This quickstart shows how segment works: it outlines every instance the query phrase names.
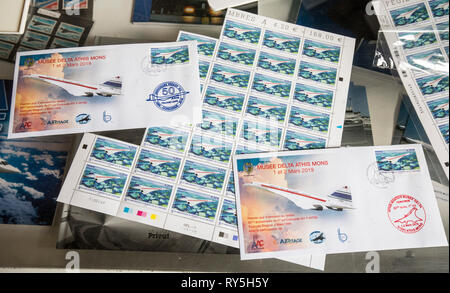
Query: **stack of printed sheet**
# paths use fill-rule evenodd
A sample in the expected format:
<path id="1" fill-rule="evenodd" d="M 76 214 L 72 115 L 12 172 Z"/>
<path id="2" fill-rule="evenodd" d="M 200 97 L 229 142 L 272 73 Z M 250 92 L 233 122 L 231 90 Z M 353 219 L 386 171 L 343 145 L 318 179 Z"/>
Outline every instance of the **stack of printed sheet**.
<path id="1" fill-rule="evenodd" d="M 410 1 L 374 1 L 374 3 L 381 26 L 402 81 L 430 141 L 448 178 L 449 174 L 449 48 L 449 0 L 412 0 Z"/>
<path id="2" fill-rule="evenodd" d="M 380 241 L 375 249 L 390 249 L 444 244 L 442 225 L 421 151 L 418 146 L 409 146 L 405 156 L 402 148 L 383 148 L 379 165 L 372 164 L 374 149 L 351 149 L 332 152 L 318 149 L 340 147 L 355 44 L 354 39 L 287 23 L 229 8 L 220 38 L 216 39 L 181 31 L 177 43 L 112 46 L 80 49 L 49 50 L 36 53 L 20 53 L 16 63 L 14 118 L 8 134 L 15 137 L 146 127 L 146 133 L 140 146 L 85 133 L 57 201 L 235 247 L 240 247 L 243 259 L 272 257 L 324 270 L 325 253 L 354 251 L 371 247 L 360 243 L 374 238 L 364 238 L 375 222 L 380 225 L 390 219 L 395 222 L 407 208 L 416 205 L 421 221 L 390 224 L 380 228 L 380 233 L 404 233 L 414 229 L 414 238 Z M 276 168 L 262 167 L 258 164 L 240 164 L 239 158 L 260 158 L 262 152 L 276 152 L 284 150 L 297 151 L 301 154 L 314 154 L 315 159 L 294 166 L 299 169 L 290 172 L 291 165 L 282 163 Z M 361 221 L 361 214 L 378 199 L 364 197 L 370 186 L 380 191 L 377 211 Z M 299 186 L 286 184 L 292 176 L 297 183 L 305 181 L 293 176 L 306 176 L 311 180 L 304 192 L 292 191 Z M 411 179 L 422 187 L 420 196 L 410 190 L 402 192 Z M 324 224 L 322 217 L 343 224 L 335 231 Z M 307 204 L 285 196 L 286 192 L 314 200 Z M 245 195 L 247 188 L 252 191 L 251 198 L 255 204 L 248 208 Z M 344 248 L 336 249 L 335 244 L 345 234 Z M 270 191 L 272 202 L 257 202 Z M 367 179 L 359 182 L 351 177 L 351 171 Z M 384 204 L 388 198 L 391 202 L 387 219 Z M 251 235 L 246 231 L 249 218 L 252 222 Z M 265 170 L 266 181 L 256 173 Z M 288 251 L 279 255 L 264 252 Z M 257 215 L 251 214 L 254 208 L 262 213 Z M 366 161 L 371 163 L 367 170 L 363 170 Z M 348 225 L 356 219 L 360 225 Z M 95 79 L 98 84 L 86 84 Z"/>

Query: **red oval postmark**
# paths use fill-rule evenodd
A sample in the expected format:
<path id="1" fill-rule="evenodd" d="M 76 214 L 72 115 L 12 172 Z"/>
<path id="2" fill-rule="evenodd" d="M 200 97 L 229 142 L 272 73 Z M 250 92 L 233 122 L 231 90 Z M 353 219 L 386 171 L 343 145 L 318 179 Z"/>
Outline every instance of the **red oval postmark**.
<path id="1" fill-rule="evenodd" d="M 387 213 L 388 211 L 388 216 L 393 226 L 400 231 L 407 234 L 412 234 L 417 232 L 421 230 L 424 226 L 426 222 L 426 215 L 425 210 L 423 206 L 418 200 L 411 196 L 407 195 L 398 195 L 391 200 L 388 206 Z"/>

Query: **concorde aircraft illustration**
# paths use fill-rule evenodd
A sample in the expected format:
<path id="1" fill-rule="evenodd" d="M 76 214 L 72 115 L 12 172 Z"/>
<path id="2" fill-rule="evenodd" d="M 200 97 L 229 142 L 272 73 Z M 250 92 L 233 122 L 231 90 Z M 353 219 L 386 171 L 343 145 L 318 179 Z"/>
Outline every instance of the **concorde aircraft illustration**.
<path id="1" fill-rule="evenodd" d="M 166 163 L 174 163 L 174 161 L 166 160 L 162 160 L 147 158 L 143 158 L 145 159 L 140 160 L 144 162 L 150 163 L 150 165 L 156 167 Z"/>
<path id="2" fill-rule="evenodd" d="M 225 119 L 224 119 L 208 118 L 210 117 L 206 118 L 203 118 L 203 123 L 210 123 L 208 124 L 213 125 L 225 123 L 228 121 Z"/>
<path id="3" fill-rule="evenodd" d="M 283 83 L 276 82 L 272 82 L 263 80 L 259 81 L 256 82 L 262 84 L 267 88 L 272 88 L 276 86 L 283 85 Z"/>
<path id="4" fill-rule="evenodd" d="M 58 86 L 62 88 L 72 95 L 77 96 L 92 97 L 96 95 L 106 97 L 110 97 L 118 95 L 121 95 L 122 83 L 120 76 L 117 76 L 98 85 L 93 85 L 86 83 L 44 75 L 38 74 L 32 74 L 30 75 L 26 75 L 22 78 L 27 78 L 41 81 Z"/>
<path id="5" fill-rule="evenodd" d="M 32 21 L 32 25 L 37 26 L 50 26 L 49 24 L 42 22 L 33 19 Z"/>
<path id="6" fill-rule="evenodd" d="M 209 44 L 211 44 L 211 42 L 205 41 L 197 41 L 197 45 L 199 46 Z"/>
<path id="7" fill-rule="evenodd" d="M 236 50 L 229 49 L 225 49 L 222 51 L 229 54 L 233 57 L 235 57 L 242 54 L 247 54 L 252 52 L 248 51 Z"/>
<path id="8" fill-rule="evenodd" d="M 91 172 L 87 175 L 85 177 L 94 179 L 96 182 L 101 183 L 102 183 L 106 181 L 116 179 L 120 179 L 120 177 L 114 176 L 105 176 L 97 174 Z"/>
<path id="9" fill-rule="evenodd" d="M 320 141 L 313 141 L 305 140 L 294 138 L 295 139 L 290 139 L 289 142 L 292 142 L 297 144 L 298 146 L 303 148 L 304 147 L 308 145 L 316 143 L 320 143 Z"/>
<path id="10" fill-rule="evenodd" d="M 430 68 L 437 66 L 432 62 L 430 61 L 433 57 L 438 56 L 440 56 L 433 53 L 432 53 L 427 56 L 422 58 L 415 59 L 414 62 L 415 63 L 422 66 Z"/>
<path id="11" fill-rule="evenodd" d="M 442 76 L 442 77 L 437 78 L 433 80 L 427 82 L 423 85 L 424 89 L 425 87 L 429 87 L 430 86 L 434 88 L 435 87 L 445 78 L 446 78 L 446 76 Z"/>
<path id="12" fill-rule="evenodd" d="M 406 18 L 404 19 L 409 19 L 414 13 L 420 9 L 421 9 L 420 5 L 419 7 L 417 7 L 409 11 L 407 11 L 398 15 L 396 18 L 397 19 Z"/>
<path id="13" fill-rule="evenodd" d="M 271 130 L 255 129 L 247 129 L 246 131 L 253 134 L 254 136 L 258 137 L 264 135 L 271 132 L 269 131 Z"/>
<path id="14" fill-rule="evenodd" d="M 207 202 L 211 202 L 212 200 L 203 199 L 199 199 L 192 197 L 188 197 L 190 196 L 183 195 L 183 197 L 182 198 L 178 198 L 178 200 L 187 202 L 189 205 L 194 206 L 195 206 L 199 204 Z"/>
<path id="15" fill-rule="evenodd" d="M 325 95 L 328 93 L 320 92 L 316 92 L 305 90 L 301 90 L 301 92 L 311 98 L 316 98 L 318 96 Z"/>
<path id="16" fill-rule="evenodd" d="M 221 71 L 217 71 L 216 74 L 218 74 L 222 75 L 226 78 L 229 79 L 227 78 L 232 78 L 236 76 L 240 76 L 244 74 L 240 73 L 227 72 Z"/>
<path id="17" fill-rule="evenodd" d="M 269 64 L 273 66 L 277 66 L 284 63 L 288 63 L 291 61 L 287 60 L 288 61 L 284 60 L 277 60 L 268 58 L 264 58 L 263 61 L 265 61 L 269 63 Z"/>
<path id="18" fill-rule="evenodd" d="M 318 210 L 322 210 L 326 208 L 337 211 L 342 211 L 348 209 L 353 209 L 352 198 L 349 187 L 345 186 L 337 190 L 326 196 L 320 196 L 301 191 L 269 184 L 255 182 L 243 185 L 253 187 L 271 192 L 281 196 L 289 200 L 299 207 L 303 209 Z"/>
<path id="19" fill-rule="evenodd" d="M 448 1 L 443 3 L 442 3 L 438 5 L 434 8 L 436 10 L 441 9 L 445 10 L 449 9 L 449 3 Z"/>
<path id="20" fill-rule="evenodd" d="M 220 174 L 220 172 L 208 171 L 204 171 L 199 169 L 191 168 L 186 172 L 194 173 L 198 178 L 203 178 L 209 175 L 216 174 Z"/>
<path id="21" fill-rule="evenodd" d="M 18 169 L 12 166 L 5 160 L 1 158 L 0 159 L 0 173 L 20 173 L 22 172 Z"/>
<path id="22" fill-rule="evenodd" d="M 109 155 L 113 155 L 117 153 L 128 151 L 128 149 L 111 148 L 103 146 L 99 148 L 96 149 L 98 150 L 106 152 Z"/>
<path id="23" fill-rule="evenodd" d="M 310 68 L 304 68 L 303 70 L 308 72 L 313 75 L 318 75 L 324 73 L 329 72 L 329 70 L 325 70 Z"/>
<path id="24" fill-rule="evenodd" d="M 409 155 L 411 154 L 409 153 L 405 153 L 407 154 L 402 154 L 400 155 L 387 157 L 379 161 L 382 162 L 390 162 L 392 164 L 397 164 L 400 160 Z"/>
<path id="25" fill-rule="evenodd" d="M 175 134 L 174 132 L 174 134 L 164 133 L 161 132 L 161 133 L 155 130 L 152 133 L 152 135 L 156 135 L 157 136 L 161 139 L 168 139 L 177 137 L 181 136 L 179 134 Z"/>
<path id="26" fill-rule="evenodd" d="M 201 146 L 205 151 L 209 152 L 214 149 L 217 148 L 223 148 L 223 145 L 219 145 L 207 144 L 202 144 Z"/>
<path id="27" fill-rule="evenodd" d="M 137 186 L 133 186 L 130 188 L 138 190 L 142 193 L 146 195 L 147 195 L 155 191 L 166 190 L 163 188 L 156 188 L 148 187 L 141 185 L 135 185 Z"/>
<path id="28" fill-rule="evenodd" d="M 308 46 L 310 47 L 306 47 L 308 48 L 306 49 L 313 50 L 318 53 L 323 53 L 323 52 L 335 50 L 336 49 L 330 48 L 325 48 L 314 46 Z"/>
<path id="29" fill-rule="evenodd" d="M 434 111 L 439 110 L 448 111 L 449 109 L 449 102 L 445 102 L 447 103 L 444 103 L 435 107 L 433 110 Z"/>
<path id="30" fill-rule="evenodd" d="M 249 105 L 249 106 L 257 108 L 263 111 L 269 111 L 273 109 L 277 109 L 279 106 L 266 105 L 260 104 L 251 104 L 253 105 Z"/>
<path id="31" fill-rule="evenodd" d="M 411 224 L 415 225 L 417 222 L 424 221 L 424 219 L 420 218 L 417 214 L 418 209 L 416 208 L 418 207 L 414 206 L 408 211 L 410 212 L 407 213 L 402 217 L 394 221 L 394 223 L 407 224 Z"/>
<path id="32" fill-rule="evenodd" d="M 77 34 L 79 33 L 75 31 L 70 29 L 62 28 L 61 26 L 60 31 L 60 33 L 65 34 L 69 34 L 67 33 L 72 34 Z"/>
<path id="33" fill-rule="evenodd" d="M 235 27 L 231 27 L 226 29 L 233 31 L 238 35 L 239 35 L 250 32 L 254 32 L 254 29 L 244 29 Z"/>
<path id="34" fill-rule="evenodd" d="M 222 102 L 227 100 L 229 99 L 236 98 L 236 96 L 230 95 L 223 95 L 217 94 L 213 93 L 215 94 L 209 94 L 208 97 L 212 97 L 217 99 L 218 101 L 222 101 Z"/>
<path id="35" fill-rule="evenodd" d="M 290 39 L 280 38 L 272 36 L 273 37 L 268 37 L 267 39 L 272 41 L 276 43 L 277 44 L 282 44 L 286 42 L 290 42 L 294 40 L 292 39 Z"/>
<path id="36" fill-rule="evenodd" d="M 421 32 L 413 34 L 408 34 L 400 37 L 400 39 L 410 41 L 418 41 L 423 35 L 427 33 L 428 32 Z"/>
<path id="37" fill-rule="evenodd" d="M 322 116 L 314 116 L 298 113 L 294 114 L 293 117 L 297 118 L 301 118 L 303 121 L 308 122 L 312 121 L 313 120 L 323 118 Z"/>
<path id="38" fill-rule="evenodd" d="M 162 57 L 164 59 L 168 59 L 172 57 L 174 55 L 178 53 L 183 51 L 185 49 L 178 49 L 180 50 L 176 50 L 171 52 L 162 52 L 155 55 L 154 57 Z"/>

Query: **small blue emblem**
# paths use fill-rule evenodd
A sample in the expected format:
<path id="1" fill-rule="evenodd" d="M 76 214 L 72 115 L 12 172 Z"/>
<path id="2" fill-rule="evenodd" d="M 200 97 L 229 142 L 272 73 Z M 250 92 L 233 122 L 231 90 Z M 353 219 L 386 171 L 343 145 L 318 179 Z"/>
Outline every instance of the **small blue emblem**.
<path id="1" fill-rule="evenodd" d="M 88 114 L 80 114 L 78 115 L 77 115 L 75 119 L 78 124 L 86 124 L 90 122 L 91 120 L 90 115 Z"/>
<path id="2" fill-rule="evenodd" d="M 146 101 L 152 101 L 160 109 L 167 112 L 171 112 L 176 110 L 181 107 L 185 100 L 189 92 L 186 92 L 182 86 L 176 82 L 168 81 L 169 82 L 164 82 L 157 86 L 153 93 L 149 97 Z"/>
<path id="3" fill-rule="evenodd" d="M 324 242 L 326 238 L 325 237 L 323 232 L 319 231 L 313 231 L 309 236 L 311 242 L 315 244 L 320 244 Z"/>

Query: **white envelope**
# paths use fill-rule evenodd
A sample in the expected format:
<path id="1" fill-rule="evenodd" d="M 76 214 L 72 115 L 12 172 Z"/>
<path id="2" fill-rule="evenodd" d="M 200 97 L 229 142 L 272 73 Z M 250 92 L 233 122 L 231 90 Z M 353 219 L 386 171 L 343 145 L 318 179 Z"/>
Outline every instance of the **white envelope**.
<path id="1" fill-rule="evenodd" d="M 145 128 L 151 123 L 165 125 L 172 123 L 191 123 L 201 118 L 200 113 L 194 109 L 201 107 L 198 55 L 195 41 L 186 42 L 139 44 L 59 49 L 17 53 L 9 134 L 9 138 L 27 137 L 137 128 Z"/>
<path id="2" fill-rule="evenodd" d="M 448 245 L 423 151 L 420 145 L 401 145 L 284 152 L 235 156 L 234 166 L 241 254 L 241 259 L 255 259 L 324 253 L 328 254 L 367 251 L 446 246 Z"/>

